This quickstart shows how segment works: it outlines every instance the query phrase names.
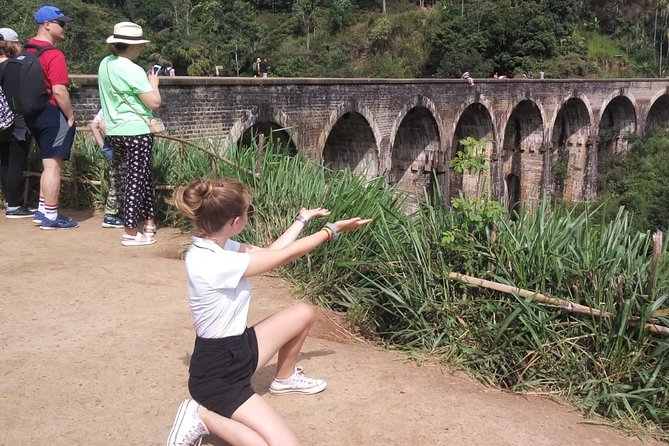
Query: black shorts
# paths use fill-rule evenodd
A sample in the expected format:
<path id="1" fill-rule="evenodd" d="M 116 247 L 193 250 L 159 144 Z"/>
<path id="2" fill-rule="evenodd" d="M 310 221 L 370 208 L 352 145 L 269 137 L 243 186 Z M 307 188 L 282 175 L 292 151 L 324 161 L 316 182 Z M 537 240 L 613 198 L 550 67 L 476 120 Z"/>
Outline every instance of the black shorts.
<path id="1" fill-rule="evenodd" d="M 193 399 L 206 408 L 228 418 L 255 393 L 251 385 L 251 378 L 255 372 L 258 362 L 258 346 L 254 327 L 249 327 L 242 335 L 215 339 L 210 339 L 197 337 L 189 369 L 190 376 L 188 384 L 190 393 Z"/>

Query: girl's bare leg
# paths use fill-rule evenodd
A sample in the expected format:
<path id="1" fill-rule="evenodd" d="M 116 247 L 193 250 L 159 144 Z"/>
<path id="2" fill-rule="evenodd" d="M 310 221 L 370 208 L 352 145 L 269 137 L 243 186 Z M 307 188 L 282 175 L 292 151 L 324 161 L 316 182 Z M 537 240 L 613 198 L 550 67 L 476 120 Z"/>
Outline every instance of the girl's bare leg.
<path id="1" fill-rule="evenodd" d="M 258 323 L 254 326 L 258 342 L 259 357 L 256 371 L 265 366 L 278 351 L 278 357 L 276 379 L 284 379 L 293 375 L 298 356 L 304 342 L 315 320 L 316 314 L 314 306 L 306 303 L 300 303 L 272 315 Z"/>
<path id="2" fill-rule="evenodd" d="M 269 444 L 257 432 L 242 423 L 210 411 L 201 406 L 199 412 L 200 418 L 207 428 L 210 433 L 222 439 L 233 446 L 266 446 Z"/>

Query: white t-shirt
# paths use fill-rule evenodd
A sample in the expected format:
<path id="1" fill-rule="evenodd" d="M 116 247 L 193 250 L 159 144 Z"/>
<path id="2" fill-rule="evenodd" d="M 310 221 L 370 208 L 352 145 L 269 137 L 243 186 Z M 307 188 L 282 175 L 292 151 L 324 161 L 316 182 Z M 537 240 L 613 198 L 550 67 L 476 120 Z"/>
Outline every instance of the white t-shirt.
<path id="1" fill-rule="evenodd" d="M 214 242 L 198 237 L 193 237 L 185 259 L 189 285 L 188 290 L 189 305 L 193 315 L 196 334 L 203 338 L 218 338 L 241 335 L 247 327 L 247 319 L 251 294 L 251 285 L 249 280 L 242 277 L 250 262 L 249 254 L 239 252 L 241 244 L 232 240 L 227 241 L 223 249 Z"/>
<path id="2" fill-rule="evenodd" d="M 103 111 L 101 108 L 94 117 L 92 121 L 99 124 L 100 123 L 104 121 L 104 118 Z"/>

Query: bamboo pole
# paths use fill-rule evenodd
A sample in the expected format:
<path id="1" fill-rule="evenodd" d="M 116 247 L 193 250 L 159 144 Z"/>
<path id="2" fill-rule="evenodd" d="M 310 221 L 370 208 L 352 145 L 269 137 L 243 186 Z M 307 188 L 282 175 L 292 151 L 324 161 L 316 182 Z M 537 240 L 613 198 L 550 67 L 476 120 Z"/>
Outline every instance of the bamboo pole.
<path id="1" fill-rule="evenodd" d="M 155 137 L 169 140 L 181 143 L 180 150 L 181 156 L 183 156 L 182 149 L 183 145 L 187 145 L 193 147 L 202 151 L 212 156 L 229 165 L 243 170 L 248 173 L 260 178 L 260 174 L 254 174 L 250 169 L 244 169 L 240 166 L 234 162 L 216 153 L 211 149 L 204 148 L 199 146 L 193 142 L 177 137 L 164 134 L 156 134 Z M 77 127 L 76 131 L 82 133 L 90 133 L 90 129 L 87 127 Z"/>
<path id="2" fill-rule="evenodd" d="M 614 316 L 612 313 L 572 302 L 562 299 L 552 297 L 539 293 L 504 284 L 453 272 L 448 272 L 448 279 L 457 280 L 464 283 L 480 287 L 528 298 L 535 301 L 560 308 L 568 312 L 584 314 L 610 319 Z M 669 327 L 651 323 L 647 323 L 643 326 L 651 332 L 664 335 L 669 336 Z M 640 325 L 639 318 L 635 318 L 628 321 L 633 325 Z"/>
<path id="3" fill-rule="evenodd" d="M 220 155 L 209 149 L 201 147 L 194 143 L 183 139 L 172 136 L 162 134 L 160 135 L 156 135 L 157 137 L 173 141 L 196 148 L 214 157 L 227 164 L 232 166 L 243 170 L 247 173 L 255 176 L 259 178 L 259 175 L 255 173 L 250 170 L 243 168 L 234 162 Z"/>

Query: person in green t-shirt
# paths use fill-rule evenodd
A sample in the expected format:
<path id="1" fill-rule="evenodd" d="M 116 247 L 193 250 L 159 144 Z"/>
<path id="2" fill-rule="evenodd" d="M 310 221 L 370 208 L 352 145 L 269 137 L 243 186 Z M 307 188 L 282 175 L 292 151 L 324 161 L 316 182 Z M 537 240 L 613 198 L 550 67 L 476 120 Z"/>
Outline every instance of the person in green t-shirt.
<path id="1" fill-rule="evenodd" d="M 160 78 L 152 70 L 148 73 L 132 61 L 141 53 L 145 43 L 150 42 L 143 38 L 142 29 L 139 25 L 129 22 L 121 22 L 114 25 L 114 34 L 107 39 L 107 48 L 112 53 L 101 61 L 98 72 L 98 80 L 100 99 L 105 120 L 106 130 L 105 142 L 124 157 L 126 165 L 126 171 L 124 199 L 124 233 L 121 245 L 128 246 L 149 245 L 155 243 L 155 194 L 151 171 L 152 152 L 155 139 L 149 128 L 149 123 L 153 116 L 152 111 L 161 106 L 161 97 L 158 87 Z M 140 230 L 140 221 L 144 223 L 144 227 Z"/>

